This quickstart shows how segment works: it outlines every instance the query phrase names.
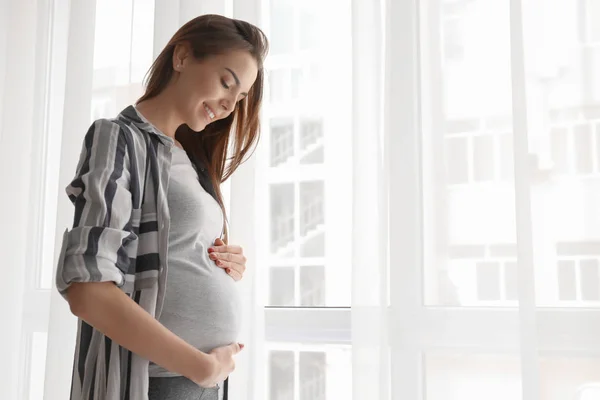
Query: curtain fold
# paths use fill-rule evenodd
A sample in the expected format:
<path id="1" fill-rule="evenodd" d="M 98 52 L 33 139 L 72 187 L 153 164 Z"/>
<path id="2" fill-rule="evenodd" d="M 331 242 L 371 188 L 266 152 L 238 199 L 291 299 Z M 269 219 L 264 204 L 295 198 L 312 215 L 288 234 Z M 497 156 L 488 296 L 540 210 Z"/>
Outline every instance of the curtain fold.
<path id="1" fill-rule="evenodd" d="M 352 165 L 353 169 L 352 190 L 352 321 L 351 325 L 353 366 L 352 371 L 353 399 L 369 398 L 384 399 L 388 397 L 390 348 L 388 342 L 388 318 L 389 298 L 387 277 L 388 244 L 387 175 L 384 147 L 384 127 L 382 120 L 384 105 L 384 26 L 382 1 L 371 1 L 353 0 L 352 5 L 352 51 L 353 55 L 352 98 Z"/>

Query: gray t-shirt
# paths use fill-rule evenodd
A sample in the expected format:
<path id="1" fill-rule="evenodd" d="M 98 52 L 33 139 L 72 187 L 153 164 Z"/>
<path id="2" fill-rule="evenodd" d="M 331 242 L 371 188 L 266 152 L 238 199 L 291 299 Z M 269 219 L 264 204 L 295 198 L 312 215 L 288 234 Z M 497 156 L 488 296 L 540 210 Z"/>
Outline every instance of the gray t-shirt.
<path id="1" fill-rule="evenodd" d="M 170 330 L 190 344 L 204 352 L 209 352 L 214 348 L 230 344 L 237 340 L 241 321 L 241 303 L 235 281 L 221 268 L 217 267 L 213 261 L 209 259 L 207 250 L 222 233 L 223 223 L 223 215 L 219 204 L 199 183 L 198 174 L 184 150 L 174 145 L 167 197 L 171 220 L 169 236 L 168 266 L 165 301 L 159 321 Z M 149 369 L 150 377 L 178 376 L 151 362 Z"/>

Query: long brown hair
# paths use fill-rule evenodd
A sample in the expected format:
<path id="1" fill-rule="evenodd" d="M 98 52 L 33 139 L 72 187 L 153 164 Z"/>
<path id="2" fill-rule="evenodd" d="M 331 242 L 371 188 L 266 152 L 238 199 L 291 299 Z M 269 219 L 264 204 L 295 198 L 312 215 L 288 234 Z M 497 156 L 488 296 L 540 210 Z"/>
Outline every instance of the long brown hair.
<path id="1" fill-rule="evenodd" d="M 247 158 L 258 141 L 260 133 L 259 115 L 263 94 L 264 77 L 263 62 L 268 50 L 268 41 L 264 33 L 257 27 L 247 22 L 218 15 L 204 15 L 193 19 L 180 28 L 174 35 L 151 66 L 146 79 L 146 91 L 137 103 L 156 97 L 166 88 L 174 74 L 172 61 L 175 48 L 180 44 L 188 44 L 197 60 L 237 50 L 246 50 L 256 59 L 258 66 L 257 79 L 246 97 L 240 101 L 231 115 L 224 119 L 211 123 L 199 134 L 193 131 L 186 125 L 180 126 L 176 133 L 176 137 L 182 144 L 194 163 L 206 166 L 212 181 L 216 197 L 225 215 L 224 201 L 220 187 Z M 224 229 L 225 237 L 227 229 L 225 225 Z M 228 157 L 229 150 L 233 156 Z"/>

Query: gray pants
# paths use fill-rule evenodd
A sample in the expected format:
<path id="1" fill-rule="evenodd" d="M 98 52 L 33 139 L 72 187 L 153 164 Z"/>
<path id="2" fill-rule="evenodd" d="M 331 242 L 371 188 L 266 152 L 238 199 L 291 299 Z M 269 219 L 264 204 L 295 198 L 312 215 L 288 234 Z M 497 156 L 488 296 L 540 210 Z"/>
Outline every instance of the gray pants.
<path id="1" fill-rule="evenodd" d="M 149 400 L 220 400 L 219 387 L 206 389 L 200 387 L 190 380 L 185 377 L 150 377 L 149 384 Z"/>

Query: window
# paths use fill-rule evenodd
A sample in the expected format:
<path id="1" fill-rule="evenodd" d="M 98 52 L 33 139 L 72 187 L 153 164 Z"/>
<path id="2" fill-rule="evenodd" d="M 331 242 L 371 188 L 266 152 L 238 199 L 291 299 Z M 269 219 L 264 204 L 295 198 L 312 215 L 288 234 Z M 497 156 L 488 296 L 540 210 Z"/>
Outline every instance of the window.
<path id="1" fill-rule="evenodd" d="M 351 398 L 351 387 L 345 379 L 351 375 L 350 367 L 351 363 L 350 353 L 347 349 L 337 346 L 324 347 L 296 344 L 274 344 L 274 348 L 269 351 L 268 362 L 269 378 L 269 398 L 279 400 L 322 400 L 343 398 L 347 399 Z M 281 350 L 280 347 L 287 347 L 293 350 Z"/>
<path id="2" fill-rule="evenodd" d="M 154 13 L 155 5 L 153 0 L 98 0 L 96 8 L 96 16 L 94 58 L 93 89 L 92 103 L 99 106 L 93 109 L 92 119 L 112 117 L 126 106 L 135 102 L 143 92 L 142 81 L 153 60 L 153 49 Z"/>
<path id="3" fill-rule="evenodd" d="M 502 244 L 474 245 L 453 245 L 449 247 L 449 276 L 454 285 L 454 289 L 460 300 L 460 305 L 514 305 L 517 298 L 517 282 L 516 244 Z"/>
<path id="4" fill-rule="evenodd" d="M 460 184 L 497 181 L 509 181 L 513 179 L 512 168 L 512 136 L 509 129 L 502 124 L 498 124 L 502 117 L 468 120 L 450 120 L 446 122 L 445 142 L 445 152 L 448 184 Z"/>
<path id="5" fill-rule="evenodd" d="M 578 109 L 574 109 L 575 114 L 569 118 L 563 117 L 560 123 L 554 124 L 550 131 L 550 137 L 553 159 L 554 171 L 559 174 L 568 174 L 582 176 L 600 173 L 600 132 L 598 128 L 600 125 L 600 114 L 597 118 L 589 114 L 590 110 Z"/>
<path id="6" fill-rule="evenodd" d="M 346 269 L 351 261 L 348 249 L 351 214 L 351 187 L 340 187 L 338 181 L 350 179 L 352 172 L 351 160 L 347 156 L 351 150 L 337 145 L 340 140 L 349 141 L 352 103 L 351 69 L 340 70 L 339 65 L 351 65 L 350 2 L 285 1 L 271 0 L 266 8 L 266 33 L 271 39 L 272 50 L 266 62 L 269 88 L 264 109 L 265 131 L 256 157 L 264 180 L 256 191 L 269 194 L 269 201 L 262 210 L 270 230 L 269 242 L 259 259 L 260 267 L 267 270 L 266 322 L 268 372 L 267 392 L 270 400 L 325 400 L 351 397 L 349 358 L 351 354 L 347 346 L 339 343 L 349 341 L 349 337 L 340 337 L 339 332 L 348 332 L 346 324 L 330 329 L 324 328 L 328 321 L 342 321 L 337 317 L 350 305 L 350 276 Z M 290 329 L 290 320 L 310 328 Z M 323 85 L 323 76 L 336 77 Z"/>
<path id="7" fill-rule="evenodd" d="M 556 249 L 557 253 L 558 297 L 561 302 L 572 302 L 575 304 L 596 303 L 600 304 L 600 242 L 576 242 L 564 243 L 557 243 Z"/>

